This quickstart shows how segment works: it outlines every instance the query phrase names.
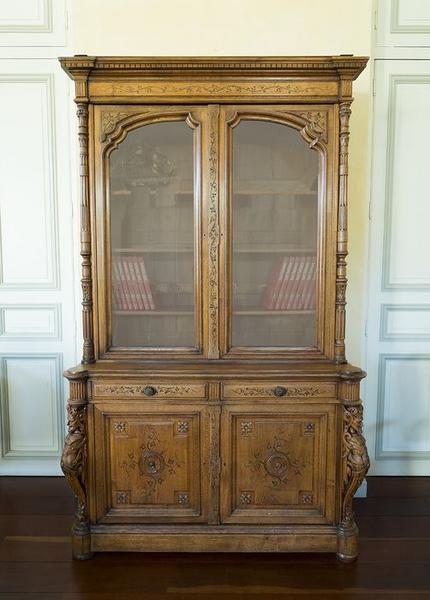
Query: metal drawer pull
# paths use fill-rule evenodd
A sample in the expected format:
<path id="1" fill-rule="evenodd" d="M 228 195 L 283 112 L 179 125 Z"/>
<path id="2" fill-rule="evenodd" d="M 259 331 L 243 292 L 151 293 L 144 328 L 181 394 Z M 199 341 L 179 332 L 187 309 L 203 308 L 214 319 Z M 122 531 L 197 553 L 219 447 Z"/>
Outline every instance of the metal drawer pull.
<path id="1" fill-rule="evenodd" d="M 280 397 L 285 395 L 287 390 L 285 389 L 287 388 L 280 386 L 278 386 L 274 388 L 274 392 L 275 396 Z"/>
<path id="2" fill-rule="evenodd" d="M 155 388 L 152 386 L 146 386 L 143 391 L 146 396 L 154 396 L 157 392 L 156 388 Z"/>

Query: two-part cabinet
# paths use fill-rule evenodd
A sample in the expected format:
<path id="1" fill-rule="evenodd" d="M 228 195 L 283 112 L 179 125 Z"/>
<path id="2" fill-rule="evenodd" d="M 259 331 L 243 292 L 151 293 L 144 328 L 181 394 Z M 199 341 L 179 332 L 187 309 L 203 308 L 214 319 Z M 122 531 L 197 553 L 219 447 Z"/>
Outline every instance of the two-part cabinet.
<path id="1" fill-rule="evenodd" d="M 74 557 L 87 559 L 95 551 L 333 551 L 344 561 L 357 555 L 357 531 L 351 506 L 353 496 L 369 468 L 364 440 L 359 385 L 364 373 L 346 362 L 344 344 L 347 238 L 347 192 L 349 120 L 353 81 L 365 66 L 367 59 L 345 55 L 337 57 L 236 58 L 117 58 L 79 56 L 61 59 L 62 66 L 75 81 L 80 151 L 83 363 L 65 373 L 70 382 L 68 429 L 61 466 L 78 500 L 73 535 Z"/>

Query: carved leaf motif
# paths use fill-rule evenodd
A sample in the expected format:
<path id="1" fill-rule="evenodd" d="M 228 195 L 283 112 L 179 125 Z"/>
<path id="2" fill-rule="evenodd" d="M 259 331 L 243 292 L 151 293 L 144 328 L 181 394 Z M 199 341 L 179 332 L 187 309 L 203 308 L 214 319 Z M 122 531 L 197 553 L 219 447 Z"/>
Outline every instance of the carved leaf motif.
<path id="1" fill-rule="evenodd" d="M 218 117 L 216 113 L 211 112 L 210 116 L 209 151 L 209 204 L 208 227 L 209 251 L 209 325 L 210 347 L 216 349 L 218 345 L 217 335 L 218 331 L 218 254 L 219 238 L 218 209 L 217 205 L 218 201 L 218 171 L 217 130 Z"/>
<path id="2" fill-rule="evenodd" d="M 237 396 L 253 397 L 268 396 L 273 396 L 274 394 L 273 388 L 265 387 L 258 387 L 242 386 L 234 389 L 234 395 Z M 287 387 L 284 396 L 289 397 L 308 397 L 317 396 L 322 393 L 320 389 L 316 387 Z"/>
<path id="3" fill-rule="evenodd" d="M 101 141 L 104 142 L 107 138 L 109 134 L 113 132 L 117 124 L 123 119 L 131 114 L 127 112 L 119 112 L 103 111 L 101 115 Z"/>
<path id="4" fill-rule="evenodd" d="M 265 82 L 250 85 L 238 84 L 209 83 L 181 84 L 173 85 L 168 83 L 161 85 L 150 85 L 147 83 L 134 83 L 119 84 L 99 83 L 97 90 L 105 95 L 132 94 L 141 94 L 158 96 L 181 95 L 193 96 L 222 94 L 227 96 L 242 95 L 276 95 L 280 94 L 297 95 L 305 93 L 314 93 L 319 91 L 319 87 L 307 85 L 300 85 L 289 83 L 274 84 Z"/>
<path id="5" fill-rule="evenodd" d="M 311 148 L 320 141 L 327 142 L 327 113 L 324 111 L 305 111 L 298 114 L 308 121 L 307 125 L 302 130 L 302 135 L 307 139 L 311 140 L 309 145 Z"/>

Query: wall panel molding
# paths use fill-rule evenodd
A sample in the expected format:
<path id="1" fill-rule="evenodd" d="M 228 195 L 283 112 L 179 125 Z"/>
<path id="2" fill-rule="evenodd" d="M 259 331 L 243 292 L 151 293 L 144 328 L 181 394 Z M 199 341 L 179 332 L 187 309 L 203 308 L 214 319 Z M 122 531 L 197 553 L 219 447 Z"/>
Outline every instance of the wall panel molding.
<path id="1" fill-rule="evenodd" d="M 396 194 L 400 194 L 399 187 L 393 179 L 401 173 L 403 180 L 411 179 L 411 173 L 405 173 L 406 163 L 401 168 L 401 161 L 397 160 L 396 152 L 410 148 L 410 144 L 402 143 L 406 140 L 399 140 L 398 103 L 399 86 L 414 86 L 429 85 L 426 91 L 430 96 L 430 75 L 407 74 L 397 75 L 391 74 L 389 85 L 387 137 L 386 151 L 385 206 L 382 282 L 382 290 L 415 290 L 430 291 L 430 264 L 426 258 L 430 253 L 430 238 L 418 229 L 424 227 L 424 215 L 416 212 L 410 202 L 410 196 L 398 197 L 397 207 L 394 202 Z M 421 252 L 414 252 L 415 248 L 411 243 L 410 256 L 406 256 L 407 247 L 401 247 L 394 243 L 396 234 L 402 231 L 408 235 L 412 230 L 406 231 L 408 224 L 401 218 L 405 215 L 415 218 L 414 224 L 414 232 L 413 243 L 421 246 Z M 417 127 L 421 127 L 420 135 L 427 140 L 427 132 L 430 136 L 430 122 L 428 126 L 428 132 L 425 131 L 426 121 L 418 123 L 412 119 L 413 115 L 406 115 L 402 114 L 403 121 L 409 117 L 410 123 L 410 133 L 403 131 L 404 135 L 408 134 L 416 140 L 421 138 L 415 135 Z M 418 264 L 421 259 L 420 266 L 425 268 L 429 271 L 419 276 L 410 275 L 412 269 Z M 404 206 L 404 213 L 401 215 L 401 201 L 409 204 Z M 395 259 L 403 261 L 403 265 L 395 265 Z M 417 96 L 416 88 L 411 93 L 411 98 Z M 426 248 L 422 247 L 424 243 L 428 244 L 428 253 Z M 397 275 L 393 272 L 397 266 Z M 427 160 L 423 155 L 422 160 Z M 412 185 L 411 180 L 407 183 Z M 413 191 L 411 186 L 411 196 Z"/>
<path id="2" fill-rule="evenodd" d="M 430 459 L 430 439 L 428 433 L 430 429 L 430 354 L 405 354 L 381 354 L 379 360 L 379 367 L 376 430 L 376 449 L 375 456 L 377 460 L 405 460 Z"/>
<path id="3" fill-rule="evenodd" d="M 1 405 L 2 459 L 49 458 L 60 456 L 64 437 L 64 408 L 62 374 L 62 353 L 28 353 L 26 354 L 4 354 L 0 356 L 1 392 Z"/>
<path id="4" fill-rule="evenodd" d="M 6 341 L 16 341 L 25 340 L 26 342 L 33 341 L 50 340 L 48 341 L 61 340 L 62 335 L 61 328 L 61 304 L 0 304 L 0 338 Z"/>
<path id="5" fill-rule="evenodd" d="M 381 342 L 398 340 L 407 341 L 430 341 L 430 304 L 381 304 L 380 334 L 380 340 Z"/>
<path id="6" fill-rule="evenodd" d="M 3 149 L 1 177 L 0 216 L 1 239 L 0 264 L 0 288 L 28 290 L 41 289 L 59 289 L 59 277 L 58 223 L 56 205 L 57 184 L 56 172 L 55 117 L 54 74 L 0 74 L 0 106 L 3 114 L 8 114 L 8 121 L 3 126 Z M 15 157 L 21 155 L 22 162 L 18 163 Z M 26 169 L 25 178 L 19 170 Z M 33 128 L 33 140 L 29 139 Z"/>
<path id="7" fill-rule="evenodd" d="M 3 0 L 0 4 L 0 47 L 42 47 L 65 46 L 67 35 L 67 23 L 66 14 L 67 4 L 66 0 Z"/>

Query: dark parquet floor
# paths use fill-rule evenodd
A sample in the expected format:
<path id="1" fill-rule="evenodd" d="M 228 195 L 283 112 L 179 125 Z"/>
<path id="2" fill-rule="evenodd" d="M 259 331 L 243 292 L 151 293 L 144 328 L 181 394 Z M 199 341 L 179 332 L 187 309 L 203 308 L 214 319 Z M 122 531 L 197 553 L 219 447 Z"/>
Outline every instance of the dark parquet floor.
<path id="1" fill-rule="evenodd" d="M 192 554 L 98 554 L 91 561 L 75 562 L 71 559 L 69 533 L 73 510 L 73 501 L 64 478 L 0 477 L 0 600 L 237 600 L 249 599 L 256 600 L 356 600 L 419 600 L 430 599 L 430 478 L 368 478 L 369 498 L 355 500 L 355 509 L 361 534 L 360 557 L 356 563 L 347 565 L 339 563 L 333 555 Z"/>

